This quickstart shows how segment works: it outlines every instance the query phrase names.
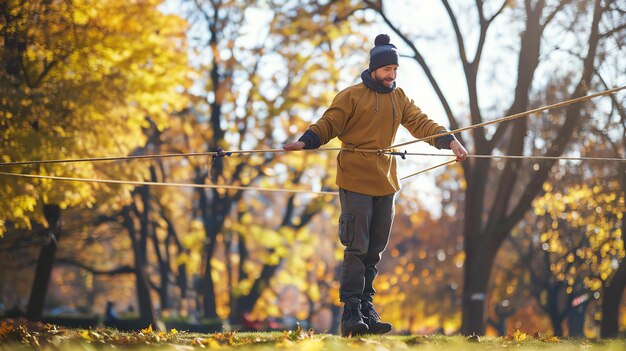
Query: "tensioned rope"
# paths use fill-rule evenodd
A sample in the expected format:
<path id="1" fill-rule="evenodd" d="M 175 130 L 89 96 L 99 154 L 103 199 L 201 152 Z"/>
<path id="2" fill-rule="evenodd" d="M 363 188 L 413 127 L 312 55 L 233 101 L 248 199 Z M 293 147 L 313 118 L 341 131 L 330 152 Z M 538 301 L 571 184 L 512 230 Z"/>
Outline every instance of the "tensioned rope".
<path id="1" fill-rule="evenodd" d="M 168 186 L 179 187 L 208 188 L 217 188 L 243 190 L 251 190 L 275 192 L 298 193 L 307 193 L 321 195 L 339 195 L 335 192 L 325 191 L 315 191 L 300 189 L 286 189 L 268 188 L 244 186 L 220 185 L 180 183 L 162 182 L 130 181 L 100 179 L 34 175 L 6 172 L 0 172 L 0 175 L 14 176 L 18 176 L 30 178 L 76 181 L 103 183 L 138 185 Z M 468 155 L 467 158 L 492 158 L 515 159 L 563 160 L 596 161 L 611 161 L 626 162 L 626 159 L 614 158 L 592 157 L 562 157 L 540 156 L 521 156 L 499 155 Z M 451 160 L 422 170 L 417 172 L 400 178 L 402 180 L 412 177 L 449 164 L 457 162 L 455 158 Z M 456 155 L 450 154 L 424 153 L 410 153 L 406 152 L 401 155 L 433 156 L 438 157 L 453 157 Z"/>
<path id="2" fill-rule="evenodd" d="M 506 159 L 524 159 L 547 160 L 572 161 L 609 161 L 626 162 L 626 159 L 619 158 L 597 157 L 566 157 L 544 156 L 537 156 L 529 155 L 531 156 L 515 155 L 468 155 L 467 158 L 480 158 L 499 159 L 497 158 Z M 400 181 L 449 164 L 457 162 L 455 159 L 421 170 L 417 172 L 400 178 Z M 403 157 L 406 155 L 428 156 L 451 157 L 456 157 L 452 154 L 422 153 L 410 153 L 406 152 L 402 153 L 394 153 L 386 152 L 389 154 L 399 155 Z"/>
<path id="3" fill-rule="evenodd" d="M 274 149 L 244 150 L 224 151 L 218 148 L 218 151 L 183 153 L 160 154 L 121 156 L 84 158 L 74 159 L 37 160 L 33 161 L 0 162 L 0 166 L 9 166 L 26 165 L 45 164 L 66 163 L 89 162 L 116 161 L 128 160 L 145 159 L 170 158 L 179 157 L 192 157 L 211 156 L 216 157 L 231 156 L 231 154 L 273 153 L 284 153 L 285 149 Z M 320 149 L 316 149 L 298 150 L 296 151 L 314 152 L 319 150 L 328 151 L 340 151 L 345 149 L 343 148 L 324 148 Z"/>
<path id="4" fill-rule="evenodd" d="M 626 88 L 626 86 L 620 87 L 538 108 L 477 124 L 395 145 L 382 149 L 338 148 L 325 148 L 301 150 L 296 151 L 318 152 L 323 151 L 353 151 L 397 155 L 401 156 L 408 155 L 451 156 L 443 154 L 402 153 L 390 151 L 395 148 L 443 136 L 486 126 L 492 124 L 508 121 L 535 113 L 569 105 L 575 103 L 585 101 L 600 96 L 612 94 Z M 286 152 L 286 150 L 280 149 L 224 151 L 219 147 L 218 150 L 209 152 L 126 156 L 89 158 L 7 162 L 0 162 L 0 166 L 10 166 L 78 162 L 91 162 L 138 159 L 148 159 L 174 157 L 212 156 L 218 158 L 235 154 L 268 153 Z M 133 181 L 81 178 L 35 175 L 6 172 L 0 172 L 2 175 L 34 178 L 105 183 L 188 187 L 233 189 L 299 193 L 306 193 L 336 195 L 336 192 L 318 192 L 305 190 L 234 186 L 228 185 L 195 184 Z M 565 160 L 583 160 L 588 161 L 595 160 L 624 162 L 626 159 L 612 158 L 566 157 L 532 156 L 482 155 L 471 155 L 468 157 L 499 158 L 552 159 Z M 454 159 L 401 178 L 401 180 L 456 162 L 458 162 Z"/>
<path id="5" fill-rule="evenodd" d="M 5 172 L 0 171 L 0 175 L 14 176 L 30 178 L 45 179 L 88 182 L 116 184 L 141 185 L 162 186 L 181 187 L 204 188 L 239 190 L 252 190 L 274 192 L 297 193 L 306 193 L 320 195 L 338 195 L 338 192 L 322 191 L 316 191 L 301 189 L 287 189 L 269 188 L 245 186 L 222 185 L 183 183 L 159 182 L 136 181 L 126 180 L 98 179 L 52 176 L 37 175 Z"/>
<path id="6" fill-rule="evenodd" d="M 451 134 L 456 134 L 465 131 L 478 128 L 497 123 L 505 122 L 535 113 L 557 108 L 592 99 L 596 97 L 612 94 L 622 90 L 626 89 L 626 85 L 601 92 L 576 98 L 557 103 L 507 116 L 497 119 L 476 124 L 443 133 L 441 133 L 407 142 L 390 146 L 390 147 L 379 150 L 381 152 L 422 141 L 424 141 Z"/>
<path id="7" fill-rule="evenodd" d="M 437 168 L 440 167 L 445 166 L 449 164 L 455 163 L 458 161 L 455 159 L 453 159 L 446 162 L 427 168 L 414 173 L 406 176 L 401 177 L 400 180 L 402 180 L 421 174 Z"/>
<path id="8" fill-rule="evenodd" d="M 626 162 L 626 158 L 598 157 L 584 157 L 552 156 L 526 155 L 477 155 L 471 154 L 466 157 L 469 158 L 478 158 L 501 159 L 525 159 L 548 160 L 578 161 L 605 161 Z M 423 156 L 446 157 L 457 157 L 453 154 L 430 153 L 392 152 L 387 152 L 384 154 L 392 154 L 398 156 Z"/>
<path id="9" fill-rule="evenodd" d="M 611 94 L 626 89 L 626 85 L 593 94 L 568 100 L 550 105 L 515 114 L 446 132 L 423 138 L 395 145 L 382 149 L 373 149 L 351 148 L 342 147 L 338 148 L 326 148 L 295 150 L 293 151 L 310 152 L 335 151 L 353 151 L 375 153 L 384 153 L 393 149 L 403 146 L 422 141 L 426 141 L 435 138 L 451 134 L 456 134 L 465 131 L 486 126 L 492 124 L 508 121 L 542 111 L 553 109 L 588 100 L 601 96 Z M 230 151 L 224 151 L 218 148 L 218 151 L 185 153 L 161 154 L 126 156 L 102 157 L 71 159 L 44 160 L 28 161 L 0 162 L 0 166 L 10 166 L 36 164 L 68 163 L 75 162 L 91 162 L 142 159 L 181 157 L 209 156 L 218 157 L 229 156 L 233 154 L 276 153 L 282 153 L 287 151 L 283 149 L 236 150 Z"/>

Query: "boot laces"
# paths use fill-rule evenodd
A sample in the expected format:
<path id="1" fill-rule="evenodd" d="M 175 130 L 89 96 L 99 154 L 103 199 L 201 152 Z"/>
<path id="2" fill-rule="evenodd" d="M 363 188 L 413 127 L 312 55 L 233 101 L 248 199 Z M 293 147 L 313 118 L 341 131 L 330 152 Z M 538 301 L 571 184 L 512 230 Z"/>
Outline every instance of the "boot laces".
<path id="1" fill-rule="evenodd" d="M 362 319 L 363 317 L 359 303 L 350 302 L 345 304 L 345 315 L 346 319 L 353 318 L 353 317 L 357 318 L 360 316 Z"/>
<path id="2" fill-rule="evenodd" d="M 380 316 L 379 315 L 375 310 L 372 303 L 370 302 L 366 302 L 365 305 L 365 311 L 364 315 L 374 321 L 378 321 L 380 320 Z"/>

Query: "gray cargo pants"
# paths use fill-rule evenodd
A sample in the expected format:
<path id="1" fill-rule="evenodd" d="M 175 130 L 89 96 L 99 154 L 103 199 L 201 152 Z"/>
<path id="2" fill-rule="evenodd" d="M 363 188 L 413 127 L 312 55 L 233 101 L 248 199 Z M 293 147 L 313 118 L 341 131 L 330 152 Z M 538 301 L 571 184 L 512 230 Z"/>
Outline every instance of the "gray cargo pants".
<path id="1" fill-rule="evenodd" d="M 350 298 L 356 297 L 360 300 L 368 300 L 376 292 L 372 285 L 377 273 L 376 265 L 380 261 L 381 255 L 387 246 L 395 211 L 394 207 L 395 193 L 387 196 L 371 196 L 340 189 L 341 215 L 339 221 L 339 235 L 341 242 L 345 247 L 340 282 L 340 300 L 345 301 Z"/>

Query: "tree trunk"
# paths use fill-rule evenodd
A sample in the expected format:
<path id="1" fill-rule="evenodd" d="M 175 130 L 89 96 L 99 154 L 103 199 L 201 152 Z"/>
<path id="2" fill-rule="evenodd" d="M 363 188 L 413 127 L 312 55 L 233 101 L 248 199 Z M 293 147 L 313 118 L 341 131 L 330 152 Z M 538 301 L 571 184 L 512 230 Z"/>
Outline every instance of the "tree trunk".
<path id="1" fill-rule="evenodd" d="M 568 307 L 567 319 L 568 323 L 568 337 L 584 337 L 584 328 L 586 307 L 588 306 L 588 301 L 575 307 L 569 306 Z"/>
<path id="2" fill-rule="evenodd" d="M 160 281 L 160 285 L 157 290 L 159 296 L 160 304 L 162 310 L 171 308 L 171 303 L 169 293 L 169 278 L 170 264 L 169 260 L 164 259 L 162 255 L 159 254 L 158 261 Z M 158 246 L 158 240 L 154 239 L 155 250 L 160 253 L 160 250 Z M 153 235 L 156 239 L 156 235 L 154 232 Z"/>
<path id="3" fill-rule="evenodd" d="M 156 326 L 155 321 L 155 314 L 152 303 L 149 287 L 145 273 L 143 267 L 139 266 L 136 259 L 135 265 L 136 264 L 135 272 L 136 278 L 136 283 L 137 297 L 139 306 L 140 318 L 142 326 L 146 327 L 151 324 Z"/>
<path id="4" fill-rule="evenodd" d="M 204 268 L 204 272 L 202 278 L 200 286 L 200 293 L 202 297 L 203 314 L 205 318 L 211 319 L 215 319 L 219 318 L 216 312 L 216 308 L 215 289 L 213 280 L 211 274 L 211 258 L 212 260 L 213 249 L 208 247 L 213 245 L 206 244 L 205 247 L 205 252 L 206 256 Z"/>
<path id="5" fill-rule="evenodd" d="M 231 320 L 233 324 L 243 324 L 245 314 L 251 311 L 264 290 L 268 287 L 270 279 L 271 279 L 283 260 L 282 257 L 277 265 L 264 265 L 260 277 L 256 279 L 248 295 L 242 296 L 238 299 L 235 305 L 235 309 L 231 315 Z"/>
<path id="6" fill-rule="evenodd" d="M 626 285 L 626 261 L 623 257 L 618 268 L 613 275 L 609 282 L 602 287 L 602 309 L 601 332 L 601 338 L 613 338 L 618 336 L 619 328 L 619 309 Z M 626 213 L 622 218 L 622 234 L 626 228 Z"/>
<path id="7" fill-rule="evenodd" d="M 602 309 L 601 332 L 601 338 L 613 338 L 618 336 L 619 329 L 619 308 L 624 292 L 626 285 L 626 265 L 623 258 L 622 261 L 618 269 L 609 283 L 602 288 Z"/>
<path id="8" fill-rule="evenodd" d="M 562 337 L 563 335 L 562 320 L 556 315 L 550 314 L 550 320 L 553 330 L 553 332 L 554 336 L 558 337 Z"/>
<path id="9" fill-rule="evenodd" d="M 497 332 L 498 330 L 498 335 L 502 336 L 506 335 L 507 332 L 506 327 L 506 321 L 508 317 L 507 315 L 498 315 L 498 320 L 496 324 Z"/>
<path id="10" fill-rule="evenodd" d="M 54 262 L 58 241 L 61 235 L 61 208 L 57 205 L 44 205 L 43 209 L 44 215 L 49 225 L 50 237 L 50 241 L 45 245 L 41 249 L 37 263 L 34 280 L 32 286 L 26 314 L 27 318 L 31 320 L 40 320 L 43 316 L 43 310 Z"/>
<path id="11" fill-rule="evenodd" d="M 468 252 L 466 262 L 468 264 L 465 268 L 463 301 L 462 306 L 462 322 L 461 333 L 464 335 L 484 335 L 486 328 L 486 304 L 488 283 L 495 255 L 495 251 L 491 251 L 482 249 L 472 253 Z"/>
<path id="12" fill-rule="evenodd" d="M 198 189 L 197 192 L 199 196 L 199 206 L 202 216 L 206 238 L 203 250 L 203 266 L 201 272 L 200 284 L 198 286 L 198 296 L 201 296 L 202 303 L 203 317 L 211 319 L 217 319 L 215 292 L 214 283 L 212 277 L 212 265 L 211 261 L 214 253 L 218 231 L 216 222 L 222 218 L 218 210 L 224 206 L 216 191 L 212 192 L 214 197 L 211 203 L 211 207 L 209 210 L 209 201 L 206 192 L 202 189 Z"/>
<path id="13" fill-rule="evenodd" d="M 563 292 L 564 285 L 563 282 L 557 281 L 555 283 L 549 284 L 546 288 L 547 300 L 545 309 L 548 313 L 553 330 L 553 335 L 559 337 L 563 336 L 563 331 L 562 324 L 564 317 L 565 313 L 561 310 L 560 301 L 560 297 Z M 567 309 L 567 306 L 564 307 Z"/>
<path id="14" fill-rule="evenodd" d="M 124 225 L 127 229 L 132 243 L 134 258 L 134 272 L 136 279 L 136 289 L 140 318 L 142 325 L 146 326 L 155 322 L 155 314 L 150 294 L 149 286 L 145 272 L 145 251 L 146 240 L 138 240 L 134 222 L 130 214 L 130 210 L 127 206 L 122 212 L 122 216 L 124 220 Z"/>
<path id="15" fill-rule="evenodd" d="M 601 331 L 600 333 L 602 338 L 614 338 L 618 336 L 619 330 L 619 309 L 626 285 L 626 259 L 622 258 L 618 268 L 608 282 L 605 283 L 602 288 L 602 310 Z M 626 166 L 622 163 L 619 168 L 621 179 L 622 196 L 626 197 Z M 622 237 L 622 241 L 624 241 L 626 228 L 626 211 L 622 215 L 621 225 Z"/>
<path id="16" fill-rule="evenodd" d="M 485 171 L 489 168 L 489 162 L 476 160 L 471 170 L 470 177 L 466 177 L 467 181 L 464 234 L 466 255 L 465 266 L 464 291 L 462 303 L 463 322 L 461 330 L 464 335 L 484 335 L 486 328 L 486 307 L 488 282 L 497 252 L 508 231 L 500 228 L 506 219 L 508 207 L 517 178 L 519 160 L 508 160 L 499 180 L 495 198 L 485 223 L 483 223 L 486 193 L 488 189 Z M 518 59 L 518 74 L 514 100 L 508 113 L 522 112 L 528 108 L 528 95 L 539 60 L 539 52 L 542 30 L 540 22 L 544 1 L 539 1 L 534 8 L 527 8 L 526 30 L 522 34 L 520 51 Z M 526 121 L 520 120 L 512 123 L 513 129 L 508 147 L 508 154 L 515 155 L 522 154 L 526 129 Z M 476 153 L 492 153 L 492 146 L 475 132 Z M 466 74 L 466 80 L 474 79 Z"/>

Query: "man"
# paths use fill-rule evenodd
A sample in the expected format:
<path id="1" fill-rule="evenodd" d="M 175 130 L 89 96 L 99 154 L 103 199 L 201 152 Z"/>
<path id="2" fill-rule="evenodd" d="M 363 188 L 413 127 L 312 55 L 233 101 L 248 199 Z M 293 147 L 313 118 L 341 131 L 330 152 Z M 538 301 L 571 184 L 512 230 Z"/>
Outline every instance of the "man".
<path id="1" fill-rule="evenodd" d="M 338 156 L 337 183 L 340 189 L 341 215 L 339 221 L 339 235 L 341 243 L 345 246 L 340 282 L 340 300 L 345 304 L 341 322 L 341 332 L 343 336 L 348 336 L 366 333 L 383 334 L 391 330 L 393 325 L 381 321 L 372 304 L 375 291 L 372 284 L 377 274 L 376 266 L 388 242 L 394 215 L 394 198 L 400 186 L 396 171 L 396 160 L 392 155 L 352 151 L 348 151 L 355 148 L 376 150 L 390 147 L 393 143 L 399 125 L 403 125 L 416 139 L 443 133 L 445 129 L 430 119 L 415 105 L 395 83 L 398 65 L 398 54 L 388 35 L 382 34 L 375 38 L 375 47 L 370 50 L 369 68 L 361 73 L 362 82 L 347 88 L 337 94 L 332 103 L 320 119 L 307 130 L 298 141 L 285 144 L 284 150 L 314 149 L 338 136 L 347 151 L 341 151 Z M 467 158 L 467 151 L 451 134 L 431 139 L 430 144 L 438 148 L 452 149 L 459 162 Z"/>

